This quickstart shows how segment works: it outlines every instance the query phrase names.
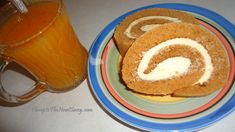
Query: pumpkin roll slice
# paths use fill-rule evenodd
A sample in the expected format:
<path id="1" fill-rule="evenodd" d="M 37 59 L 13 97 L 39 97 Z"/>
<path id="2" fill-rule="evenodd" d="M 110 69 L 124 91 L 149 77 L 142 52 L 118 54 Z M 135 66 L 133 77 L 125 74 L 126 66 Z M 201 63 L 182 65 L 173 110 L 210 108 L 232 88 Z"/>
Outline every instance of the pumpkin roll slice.
<path id="1" fill-rule="evenodd" d="M 133 42 L 144 33 L 154 28 L 166 23 L 174 23 L 185 22 L 190 23 L 197 24 L 197 20 L 191 15 L 180 11 L 169 9 L 158 8 L 154 8 L 152 9 L 148 9 L 140 11 L 129 16 L 124 19 L 117 27 L 114 34 L 114 38 L 117 46 L 121 55 L 124 56 L 126 52 Z"/>
<path id="2" fill-rule="evenodd" d="M 228 74 L 228 65 L 226 53 L 219 40 L 213 34 L 197 25 L 188 23 L 169 23 L 158 27 L 144 34 L 137 39 L 128 50 L 123 60 L 121 74 L 122 72 L 122 78 L 129 89 L 135 92 L 144 94 L 155 95 L 166 95 L 185 96 L 189 97 L 196 96 L 203 96 L 211 93 L 224 86 L 226 82 Z"/>

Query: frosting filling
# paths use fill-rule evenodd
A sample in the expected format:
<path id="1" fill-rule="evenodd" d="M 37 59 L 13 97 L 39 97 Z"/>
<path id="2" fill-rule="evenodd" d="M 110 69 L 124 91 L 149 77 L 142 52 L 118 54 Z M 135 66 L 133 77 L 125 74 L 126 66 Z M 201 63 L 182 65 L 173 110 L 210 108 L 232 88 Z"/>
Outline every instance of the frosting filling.
<path id="1" fill-rule="evenodd" d="M 169 79 L 176 76 L 179 76 L 187 72 L 191 63 L 190 59 L 183 57 L 172 57 L 167 59 L 156 65 L 156 67 L 150 72 L 146 74 L 144 72 L 148 67 L 148 65 L 150 61 L 153 56 L 158 54 L 160 50 L 166 47 L 174 45 L 182 45 L 189 46 L 196 49 L 202 56 L 203 60 L 205 64 L 203 76 L 202 74 L 201 78 L 194 84 L 202 84 L 207 81 L 208 81 L 211 76 L 213 70 L 213 66 L 210 55 L 209 55 L 207 50 L 203 47 L 203 45 L 196 41 L 188 38 L 173 38 L 175 39 L 170 39 L 159 44 L 153 47 L 147 51 L 143 53 L 143 56 L 138 66 L 137 70 L 137 74 L 142 80 L 155 81 L 160 80 Z"/>
<path id="2" fill-rule="evenodd" d="M 150 25 L 145 25 L 140 28 L 140 30 L 146 32 L 153 29 L 154 28 L 158 27 L 162 24 L 148 24 Z"/>
<path id="3" fill-rule="evenodd" d="M 172 22 L 183 22 L 180 19 L 172 17 L 166 16 L 145 16 L 147 17 L 142 17 L 138 19 L 137 19 L 130 23 L 128 27 L 126 29 L 124 33 L 128 38 L 131 38 L 135 39 L 136 37 L 132 35 L 131 31 L 132 27 L 133 27 L 139 23 L 143 21 L 149 20 L 152 19 L 163 19 L 168 20 Z M 141 27 L 141 30 L 144 31 L 148 31 L 152 29 L 161 25 L 162 24 L 151 24 L 149 25 L 145 25 Z"/>

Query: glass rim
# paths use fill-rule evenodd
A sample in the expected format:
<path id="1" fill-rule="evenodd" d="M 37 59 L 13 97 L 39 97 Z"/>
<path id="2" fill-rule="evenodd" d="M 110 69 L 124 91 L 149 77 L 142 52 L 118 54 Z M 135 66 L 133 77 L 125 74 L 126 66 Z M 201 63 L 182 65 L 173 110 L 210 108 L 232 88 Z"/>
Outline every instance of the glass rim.
<path id="1" fill-rule="evenodd" d="M 14 47 L 24 44 L 42 34 L 52 25 L 61 13 L 62 12 L 63 4 L 63 0 L 57 0 L 59 4 L 59 6 L 56 14 L 51 21 L 42 28 L 35 33 L 32 34 L 22 40 L 19 40 L 7 42 L 0 42 L 0 48 L 6 49 L 4 48 Z M 4 4 L 4 8 L 6 6 L 11 6 L 11 5 L 15 6 L 10 2 L 8 2 L 5 6 Z M 46 1 L 38 1 L 41 2 L 56 2 L 52 0 L 53 1 L 49 1 L 50 0 Z M 12 14 L 10 15 L 14 15 L 17 12 L 19 11 L 16 11 Z"/>

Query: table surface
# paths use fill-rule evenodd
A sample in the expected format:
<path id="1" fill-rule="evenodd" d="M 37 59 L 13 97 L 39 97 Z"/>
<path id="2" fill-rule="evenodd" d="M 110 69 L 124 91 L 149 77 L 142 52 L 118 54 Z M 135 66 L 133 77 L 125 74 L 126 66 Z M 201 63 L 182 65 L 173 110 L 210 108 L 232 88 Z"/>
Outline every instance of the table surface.
<path id="1" fill-rule="evenodd" d="M 66 131 L 70 132 L 81 131 L 101 131 L 103 132 L 112 130 L 112 132 L 127 131 L 131 132 L 136 130 L 125 125 L 111 116 L 97 103 L 88 86 L 88 81 L 86 80 L 76 88 L 68 92 L 58 94 L 46 92 L 29 102 L 25 104 L 15 107 L 6 107 L 0 106 L 0 132 L 32 132 L 53 131 L 62 132 Z M 139 7 L 159 3 L 163 3 L 176 2 L 172 0 L 96 0 L 66 0 L 64 3 L 67 9 L 71 23 L 76 33 L 84 47 L 88 50 L 96 37 L 103 28 L 113 20 L 124 13 Z M 212 0 L 208 1 L 202 0 L 190 0 L 192 1 L 184 0 L 178 0 L 177 2 L 197 5 L 214 11 L 223 16 L 235 25 L 235 16 L 234 14 L 235 0 Z M 29 79 L 19 74 L 12 71 L 7 71 L 3 76 L 2 80 L 6 87 L 9 87 L 9 91 L 17 87 L 28 87 L 33 83 Z M 203 132 L 214 132 L 219 131 L 234 132 L 235 128 L 234 124 L 235 120 L 235 112 L 234 112 L 207 128 L 200 131 Z M 61 108 L 66 108 L 73 107 L 79 111 L 74 112 L 57 112 L 56 109 Z M 48 109 L 54 109 L 54 111 L 48 111 Z"/>

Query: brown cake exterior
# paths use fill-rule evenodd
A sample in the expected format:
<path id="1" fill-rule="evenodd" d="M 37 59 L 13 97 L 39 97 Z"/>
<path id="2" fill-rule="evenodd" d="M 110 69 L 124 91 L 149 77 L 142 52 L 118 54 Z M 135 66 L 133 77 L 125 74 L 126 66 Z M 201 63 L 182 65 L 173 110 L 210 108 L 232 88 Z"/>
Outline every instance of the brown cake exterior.
<path id="1" fill-rule="evenodd" d="M 116 29 L 114 34 L 114 38 L 116 42 L 118 48 L 121 55 L 124 56 L 126 52 L 131 45 L 135 40 L 137 38 L 147 31 L 141 28 L 143 28 L 149 25 L 159 25 L 159 26 L 166 23 L 179 22 L 185 22 L 190 23 L 197 24 L 197 20 L 191 15 L 184 12 L 170 9 L 158 8 L 155 8 L 151 9 L 146 9 L 133 14 L 125 18 Z M 127 33 L 127 32 L 127 28 L 130 33 L 129 37 Z"/>
<path id="2" fill-rule="evenodd" d="M 185 23 L 168 23 L 170 24 L 165 24 L 145 33 L 136 40 L 128 50 L 123 60 L 121 74 L 122 72 L 122 78 L 126 84 L 128 88 L 136 92 L 144 94 L 157 95 L 166 95 L 170 94 L 176 96 L 185 96 L 189 97 L 196 96 L 202 96 L 207 95 L 211 93 L 224 86 L 227 80 L 229 65 L 228 67 L 227 57 L 226 53 L 220 42 L 213 34 L 197 25 L 193 24 Z M 204 50 L 206 50 L 211 62 L 212 70 L 207 70 L 209 64 L 202 52 L 194 47 L 185 45 L 179 42 L 161 49 L 158 53 L 152 56 L 144 73 L 147 74 L 154 70 L 161 63 L 165 60 L 176 57 L 181 58 L 185 58 L 191 62 L 186 72 L 180 74 L 176 74 L 168 78 L 157 80 L 146 80 L 140 77 L 137 71 L 141 61 L 146 53 L 151 49 L 169 40 L 180 39 L 189 39 L 193 41 L 198 42 Z M 205 78 L 205 73 L 210 73 L 209 79 L 199 82 L 203 75 Z M 174 64 L 166 67 L 169 69 L 175 68 L 178 64 Z"/>

